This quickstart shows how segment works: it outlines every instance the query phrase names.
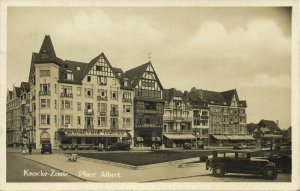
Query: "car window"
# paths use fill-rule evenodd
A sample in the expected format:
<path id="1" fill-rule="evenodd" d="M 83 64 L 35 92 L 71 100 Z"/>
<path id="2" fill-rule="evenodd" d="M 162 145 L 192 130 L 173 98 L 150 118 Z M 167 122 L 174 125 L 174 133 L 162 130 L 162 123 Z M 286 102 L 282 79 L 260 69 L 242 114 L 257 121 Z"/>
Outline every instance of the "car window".
<path id="1" fill-rule="evenodd" d="M 235 158 L 235 153 L 226 153 L 226 158 Z"/>
<path id="2" fill-rule="evenodd" d="M 237 158 L 247 158 L 247 153 L 238 153 Z"/>

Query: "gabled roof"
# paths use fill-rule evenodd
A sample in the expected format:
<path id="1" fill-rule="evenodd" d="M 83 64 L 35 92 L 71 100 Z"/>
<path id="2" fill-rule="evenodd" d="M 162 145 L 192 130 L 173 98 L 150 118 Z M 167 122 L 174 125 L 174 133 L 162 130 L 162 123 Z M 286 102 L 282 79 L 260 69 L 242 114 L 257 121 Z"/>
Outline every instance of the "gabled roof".
<path id="1" fill-rule="evenodd" d="M 197 96 L 206 102 L 212 105 L 217 105 L 230 106 L 233 96 L 235 95 L 237 100 L 239 108 L 240 107 L 245 107 L 247 106 L 246 101 L 239 101 L 238 95 L 236 89 L 220 92 L 211 91 L 207 90 L 197 89 L 195 87 L 190 90 L 190 94 L 192 95 L 196 95 Z"/>
<path id="2" fill-rule="evenodd" d="M 116 73 L 124 74 L 122 73 L 124 73 L 122 69 L 120 68 L 112 67 L 112 70 Z"/>
<path id="3" fill-rule="evenodd" d="M 171 88 L 169 89 L 164 89 L 163 92 L 163 99 L 168 102 L 169 102 L 175 97 L 179 97 L 183 98 L 183 93 L 179 90 L 174 89 L 176 88 Z"/>
<path id="4" fill-rule="evenodd" d="M 208 107 L 208 106 L 207 102 L 206 102 L 197 95 L 196 94 L 192 94 L 187 92 L 184 93 L 185 95 L 188 99 L 190 103 L 194 109 L 207 109 Z"/>
<path id="5" fill-rule="evenodd" d="M 234 90 L 230 90 L 221 92 L 222 95 L 225 100 L 227 105 L 230 105 L 232 101 L 233 96 L 235 95 L 238 103 L 239 101 L 238 96 L 236 90 L 237 89 L 232 89 Z"/>
<path id="6" fill-rule="evenodd" d="M 87 65 L 87 63 L 80 62 L 68 60 L 65 60 L 63 64 L 60 66 L 59 71 L 59 82 L 65 83 L 80 84 L 81 84 L 81 80 L 82 74 L 85 69 Z M 65 79 L 65 74 L 69 71 L 71 71 L 73 75 L 73 80 L 71 80 Z M 79 69 L 81 70 L 78 70 Z"/>
<path id="7" fill-rule="evenodd" d="M 252 134 L 255 129 L 258 128 L 258 124 L 252 123 L 248 124 L 247 125 L 247 131 L 250 133 L 248 134 Z"/>
<path id="8" fill-rule="evenodd" d="M 270 120 L 265 120 L 263 119 L 257 124 L 261 127 L 265 127 L 269 129 L 269 130 L 274 132 L 275 131 L 281 131 L 281 130 L 274 121 Z"/>
<path id="9" fill-rule="evenodd" d="M 146 63 L 144 64 L 139 66 L 131 69 L 125 72 L 122 76 L 122 78 L 128 78 L 130 80 L 132 87 L 135 87 L 138 83 L 140 79 L 143 75 L 147 68 L 149 64 L 150 63 Z"/>
<path id="10" fill-rule="evenodd" d="M 163 89 L 163 87 L 153 67 L 150 61 L 146 63 L 137 67 L 131 69 L 125 72 L 122 76 L 122 78 L 128 78 L 130 80 L 132 88 L 135 88 L 138 84 L 139 81 L 142 77 L 144 73 L 149 65 L 153 68 L 155 76 L 159 85 L 160 85 L 161 89 Z"/>
<path id="11" fill-rule="evenodd" d="M 30 86 L 28 82 L 21 82 L 21 84 L 20 88 L 24 88 L 25 92 L 29 92 L 30 90 Z"/>
<path id="12" fill-rule="evenodd" d="M 101 57 L 103 57 L 106 62 L 116 77 L 117 77 L 117 73 L 116 73 L 108 60 L 103 52 L 101 53 L 90 61 L 86 66 L 83 72 L 82 73 L 81 80 L 88 74 L 91 69 L 100 58 Z"/>

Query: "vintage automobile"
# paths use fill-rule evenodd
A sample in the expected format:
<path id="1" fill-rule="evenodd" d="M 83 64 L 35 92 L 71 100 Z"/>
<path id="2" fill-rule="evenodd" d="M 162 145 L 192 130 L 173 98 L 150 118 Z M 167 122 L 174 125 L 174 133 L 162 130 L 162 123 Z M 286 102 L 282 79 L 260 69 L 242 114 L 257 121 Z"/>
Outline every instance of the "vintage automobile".
<path id="1" fill-rule="evenodd" d="M 278 170 L 280 170 L 284 172 L 289 172 L 287 173 L 291 172 L 292 163 L 291 156 L 289 155 L 279 154 L 277 155 L 272 155 L 267 158 L 269 161 L 275 163 L 275 168 Z"/>
<path id="2" fill-rule="evenodd" d="M 183 148 L 184 149 L 190 150 L 192 148 L 192 144 L 190 143 L 184 143 Z"/>
<path id="3" fill-rule="evenodd" d="M 48 153 L 52 154 L 52 148 L 50 143 L 42 143 L 41 152 L 41 154 L 43 154 L 47 152 L 50 152 Z"/>
<path id="4" fill-rule="evenodd" d="M 212 170 L 214 176 L 221 177 L 225 175 L 225 173 L 234 173 L 247 174 L 262 175 L 264 178 L 272 180 L 277 177 L 277 171 L 275 167 L 275 164 L 266 159 L 258 158 L 251 158 L 252 151 L 242 150 L 213 150 L 213 158 L 209 158 L 206 162 L 206 170 Z"/>

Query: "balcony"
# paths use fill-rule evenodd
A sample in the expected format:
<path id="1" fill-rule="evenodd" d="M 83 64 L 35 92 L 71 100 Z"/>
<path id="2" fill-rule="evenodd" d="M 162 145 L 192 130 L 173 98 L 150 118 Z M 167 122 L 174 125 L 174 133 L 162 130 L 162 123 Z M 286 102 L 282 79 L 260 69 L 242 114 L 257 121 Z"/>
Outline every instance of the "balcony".
<path id="1" fill-rule="evenodd" d="M 106 100 L 107 102 L 107 97 L 99 96 L 97 96 L 97 100 Z"/>
<path id="2" fill-rule="evenodd" d="M 122 102 L 132 103 L 132 99 L 128 98 L 124 98 L 123 97 Z"/>
<path id="3" fill-rule="evenodd" d="M 94 129 L 94 126 L 92 125 L 85 125 L 84 128 L 87 129 Z"/>
<path id="4" fill-rule="evenodd" d="M 183 121 L 191 121 L 194 119 L 190 117 L 176 117 L 168 116 L 164 116 L 163 119 L 165 121 L 180 121 L 178 120 Z"/>
<path id="5" fill-rule="evenodd" d="M 85 115 L 94 115 L 94 110 L 92 109 L 85 109 Z"/>
<path id="6" fill-rule="evenodd" d="M 119 116 L 118 111 L 110 111 L 110 115 L 113 116 L 118 116 L 118 114 Z"/>
<path id="7" fill-rule="evenodd" d="M 135 126 L 139 128 L 140 127 L 154 128 L 162 128 L 163 127 L 162 124 L 136 124 Z"/>
<path id="8" fill-rule="evenodd" d="M 51 95 L 51 91 L 39 91 L 39 95 Z"/>
<path id="9" fill-rule="evenodd" d="M 26 100 L 24 99 L 21 100 L 21 105 L 26 104 Z"/>
<path id="10" fill-rule="evenodd" d="M 193 108 L 190 106 L 186 106 L 172 105 L 164 105 L 164 109 L 168 109 L 183 110 L 190 110 Z"/>
<path id="11" fill-rule="evenodd" d="M 61 97 L 73 98 L 73 94 L 71 93 L 61 93 Z"/>

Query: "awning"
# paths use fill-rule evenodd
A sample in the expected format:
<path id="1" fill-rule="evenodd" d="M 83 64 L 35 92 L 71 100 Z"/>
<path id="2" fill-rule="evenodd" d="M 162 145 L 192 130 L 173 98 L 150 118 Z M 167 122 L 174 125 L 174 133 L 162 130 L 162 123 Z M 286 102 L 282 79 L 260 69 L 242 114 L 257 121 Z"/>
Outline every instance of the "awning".
<path id="1" fill-rule="evenodd" d="M 250 135 L 225 135 L 228 139 L 233 140 L 254 140 L 254 138 Z"/>
<path id="2" fill-rule="evenodd" d="M 127 137 L 127 135 L 126 131 L 103 129 L 76 129 L 66 128 L 62 128 L 58 130 L 61 132 L 64 132 L 65 136 L 68 137 Z"/>
<path id="3" fill-rule="evenodd" d="M 136 141 L 138 142 L 142 142 L 143 141 L 143 137 L 136 137 Z"/>
<path id="4" fill-rule="evenodd" d="M 228 140 L 228 138 L 226 136 L 222 135 L 212 135 L 215 139 L 220 140 Z"/>
<path id="5" fill-rule="evenodd" d="M 271 134 L 267 134 L 262 136 L 265 138 L 281 138 L 284 136 L 282 135 L 275 135 Z"/>
<path id="6" fill-rule="evenodd" d="M 159 137 L 153 137 L 150 139 L 154 142 L 157 141 L 161 141 L 161 138 Z"/>
<path id="7" fill-rule="evenodd" d="M 196 137 L 194 135 L 190 134 L 164 134 L 165 137 L 169 139 L 186 140 L 184 139 L 196 139 Z"/>

